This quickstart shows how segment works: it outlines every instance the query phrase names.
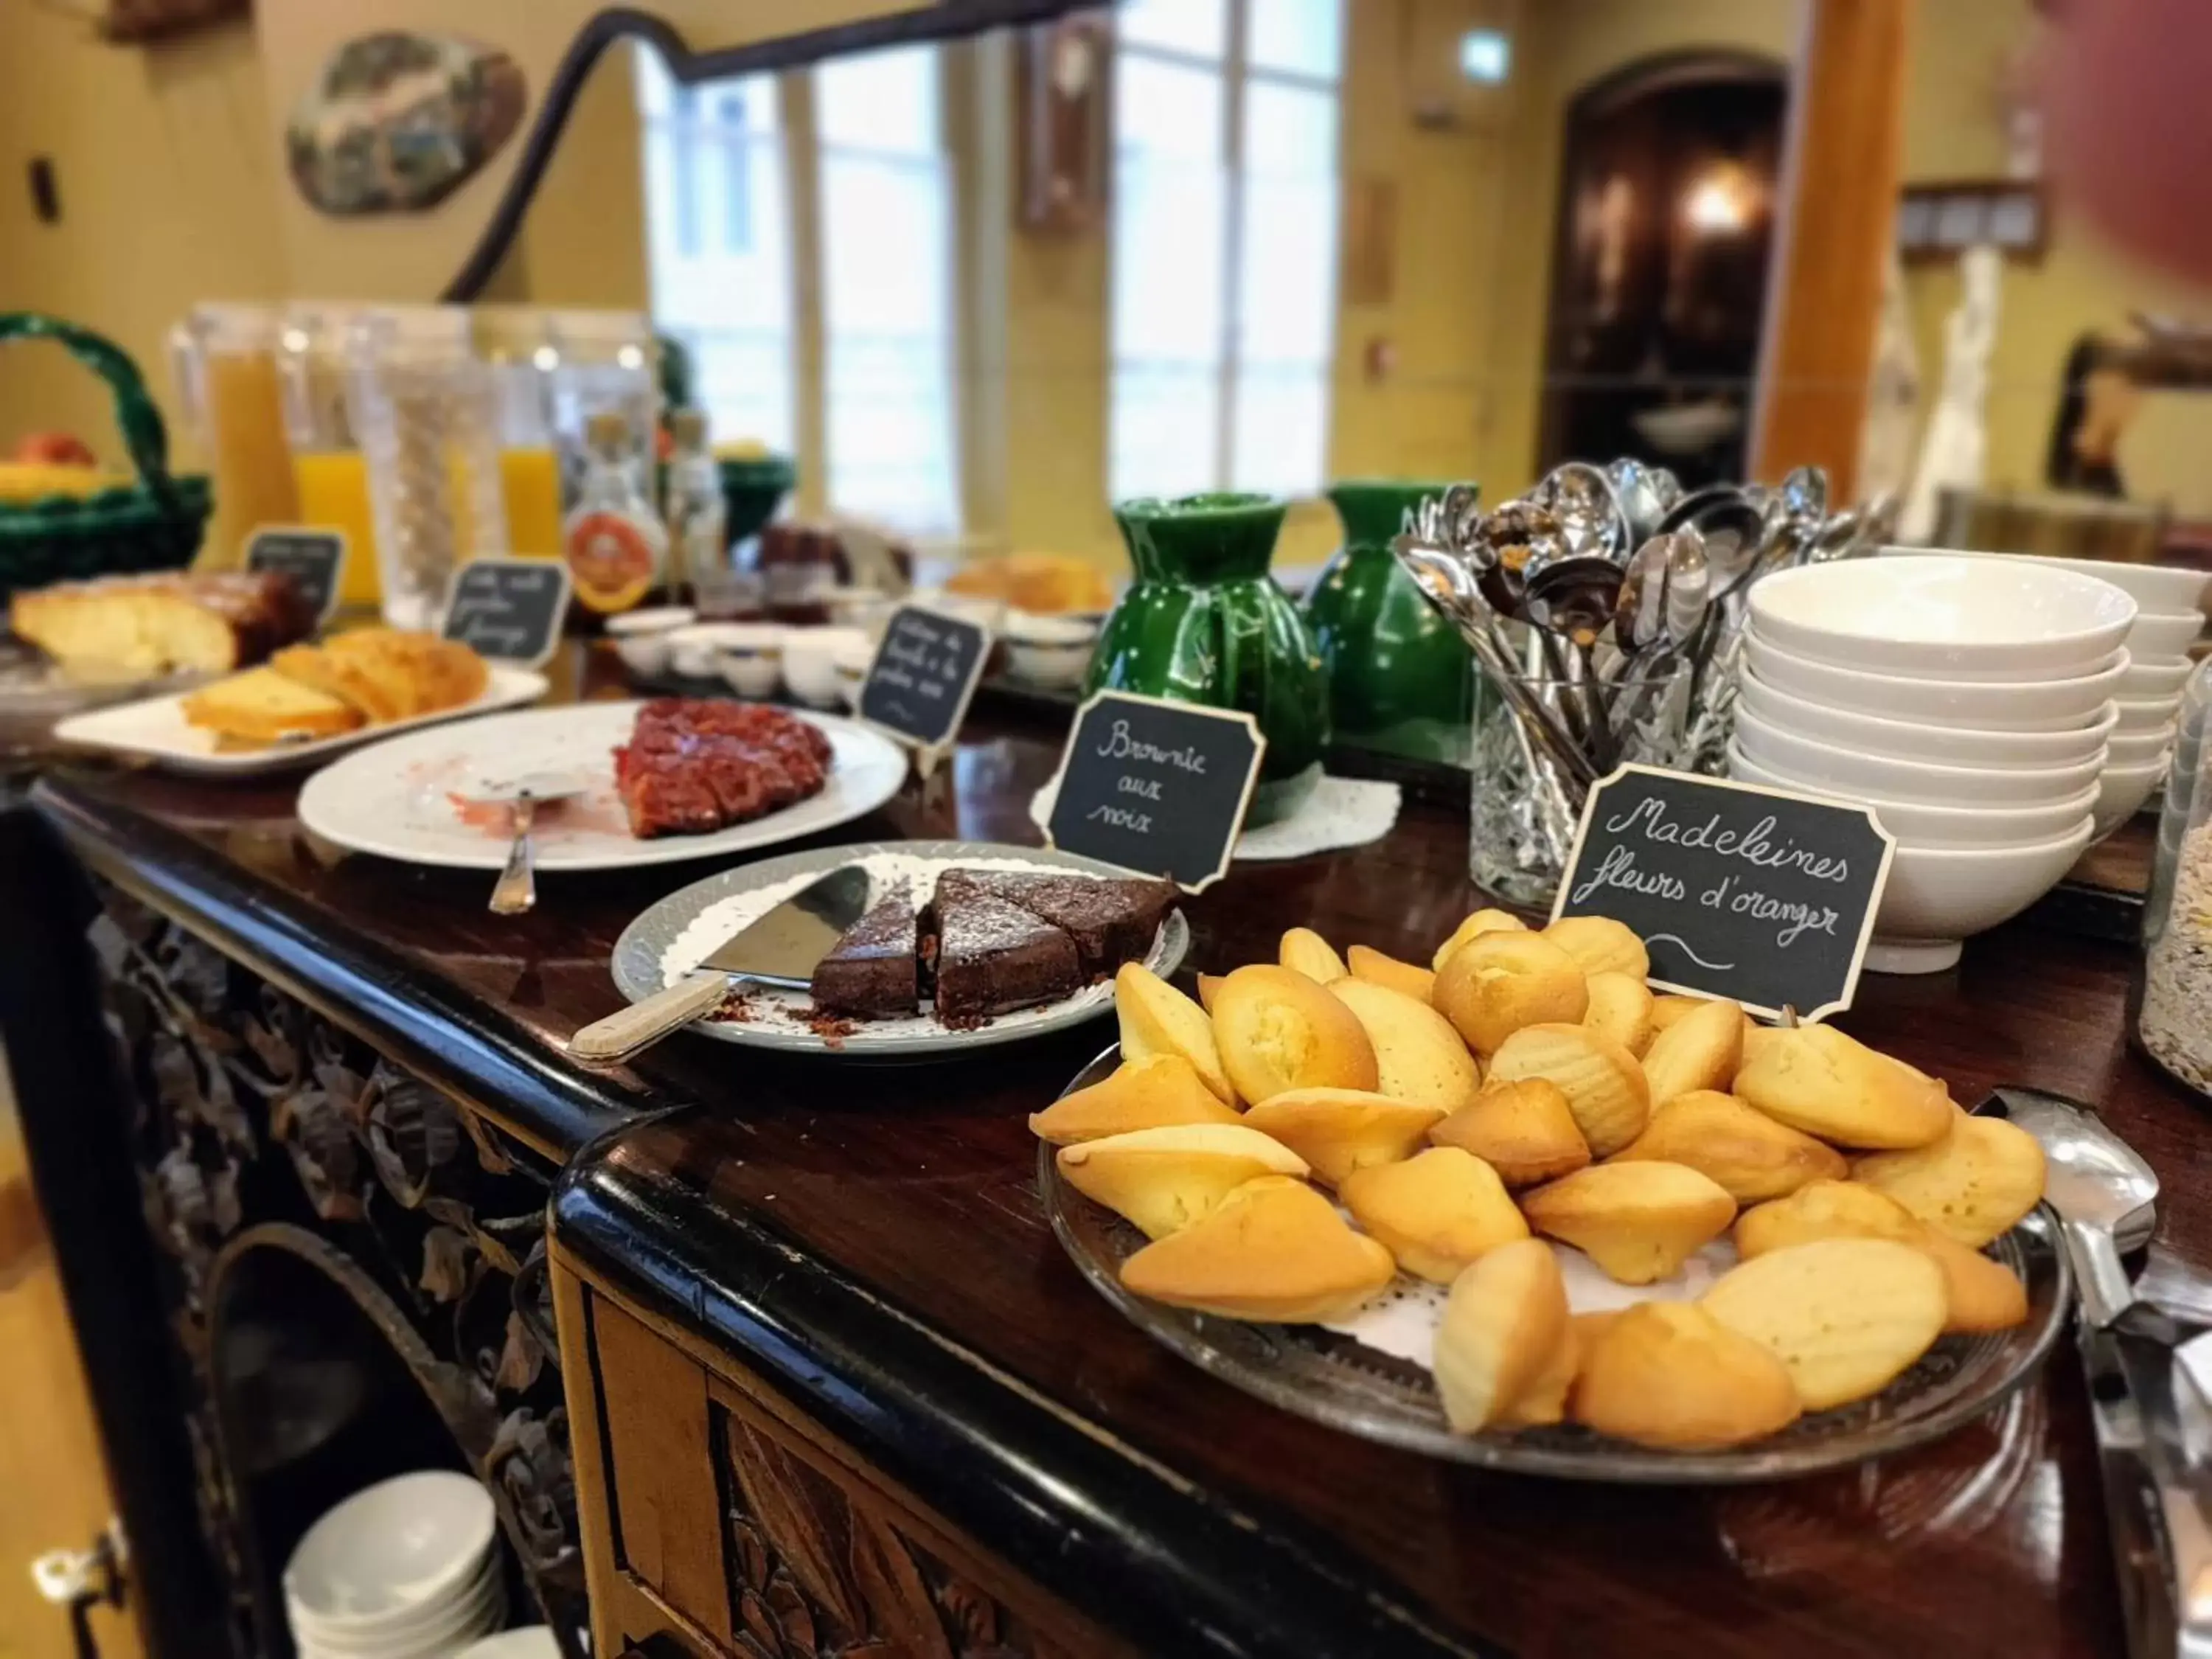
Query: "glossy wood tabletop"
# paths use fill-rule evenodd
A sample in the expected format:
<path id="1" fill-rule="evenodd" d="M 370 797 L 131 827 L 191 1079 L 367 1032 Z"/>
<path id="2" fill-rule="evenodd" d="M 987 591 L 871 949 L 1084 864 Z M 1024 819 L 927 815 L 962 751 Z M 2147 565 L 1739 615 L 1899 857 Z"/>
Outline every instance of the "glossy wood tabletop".
<path id="1" fill-rule="evenodd" d="M 1025 1117 L 1112 1036 L 1111 1023 L 939 1065 L 883 1066 L 833 1058 L 773 1057 L 684 1037 L 615 1073 L 584 1073 L 557 1052 L 568 1032 L 618 1006 L 605 964 L 617 934 L 640 908 L 709 868 L 542 880 L 538 909 L 513 920 L 484 912 L 488 878 L 407 867 L 310 845 L 291 818 L 292 787 L 76 773 L 48 783 L 45 808 L 95 864 L 111 864 L 144 818 L 167 823 L 258 890 L 343 939 L 368 941 L 406 967 L 416 993 L 473 1003 L 534 1042 L 550 1087 L 596 1088 L 623 1105 L 693 1107 L 629 1130 L 606 1157 L 661 1193 L 692 1249 L 711 1256 L 716 1229 L 757 1217 L 1001 1373 L 1286 1533 L 1331 1540 L 1461 1644 L 1534 1655 L 2051 1655 L 2119 1652 L 2120 1617 L 2078 1366 L 2066 1348 L 2013 1407 L 1928 1450 L 1835 1477 L 1729 1491 L 1635 1490 L 1490 1475 L 1362 1443 L 1258 1404 L 1152 1344 L 1090 1290 L 1063 1256 L 1040 1210 Z M 1962 1102 L 2011 1081 L 2090 1101 L 2153 1163 L 2165 1183 L 2160 1243 L 2184 1264 L 2212 1271 L 2203 1108 L 2130 1050 L 2124 1030 L 2130 951 L 2017 925 L 1972 943 L 1958 970 L 1924 978 L 1867 977 L 1845 1027 L 1948 1080 Z M 1187 907 L 1195 939 L 1188 966 L 1214 971 L 1272 957 L 1290 925 L 1419 959 L 1479 900 L 1466 876 L 1465 811 L 1409 800 L 1395 832 L 1376 846 L 1282 863 L 1243 865 Z M 831 840 L 927 836 L 1036 842 L 1026 803 L 1056 762 L 1060 732 L 1043 720 L 977 710 L 950 766 Z"/>

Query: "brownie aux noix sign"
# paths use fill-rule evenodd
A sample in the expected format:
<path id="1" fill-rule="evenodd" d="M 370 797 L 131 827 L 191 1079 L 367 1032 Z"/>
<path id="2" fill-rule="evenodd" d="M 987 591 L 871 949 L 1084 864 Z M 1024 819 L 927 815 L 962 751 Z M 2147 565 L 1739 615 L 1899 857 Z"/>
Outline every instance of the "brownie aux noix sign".
<path id="1" fill-rule="evenodd" d="M 1732 999 L 1759 1012 L 1778 1017 L 1786 1006 L 1810 1020 L 1850 1006 L 1890 867 L 1894 842 L 1863 805 L 1647 767 L 1626 765 L 1593 787 L 1553 915 L 1612 916 L 1634 930 L 1647 945 L 1653 983 L 1687 994 Z"/>
<path id="2" fill-rule="evenodd" d="M 1045 834 L 1054 847 L 1170 880 L 1195 893 L 1225 873 L 1244 820 L 1267 745 L 1250 714 L 1114 691 L 1101 691 L 1081 707 L 1065 749 Z"/>
<path id="3" fill-rule="evenodd" d="M 548 659 L 557 643 L 568 606 L 571 578 L 567 564 L 556 559 L 486 556 L 465 564 L 454 577 L 441 631 L 445 638 L 468 645 L 481 655 L 534 668 Z"/>
<path id="4" fill-rule="evenodd" d="M 855 710 L 862 719 L 928 754 L 951 746 L 992 650 L 993 633 L 981 624 L 917 605 L 902 605 L 890 617 L 861 688 Z"/>
<path id="5" fill-rule="evenodd" d="M 245 562 L 249 572 L 283 574 L 298 588 L 319 629 L 328 621 L 337 605 L 349 550 L 349 538 L 340 530 L 314 527 L 264 526 L 255 529 L 247 541 Z"/>

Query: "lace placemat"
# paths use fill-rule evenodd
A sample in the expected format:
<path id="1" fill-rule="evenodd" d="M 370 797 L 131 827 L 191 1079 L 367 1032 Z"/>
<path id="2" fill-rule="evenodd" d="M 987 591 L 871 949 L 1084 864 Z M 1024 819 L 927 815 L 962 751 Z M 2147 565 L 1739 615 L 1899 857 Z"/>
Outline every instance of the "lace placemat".
<path id="1" fill-rule="evenodd" d="M 1374 842 L 1386 836 L 1395 825 L 1402 801 L 1402 792 L 1397 784 L 1325 775 L 1299 810 L 1290 817 L 1242 833 L 1232 854 L 1234 861 L 1267 861 L 1287 860 Z M 1048 820 L 1059 787 L 1057 775 L 1037 791 L 1029 806 L 1031 819 L 1042 829 Z"/>

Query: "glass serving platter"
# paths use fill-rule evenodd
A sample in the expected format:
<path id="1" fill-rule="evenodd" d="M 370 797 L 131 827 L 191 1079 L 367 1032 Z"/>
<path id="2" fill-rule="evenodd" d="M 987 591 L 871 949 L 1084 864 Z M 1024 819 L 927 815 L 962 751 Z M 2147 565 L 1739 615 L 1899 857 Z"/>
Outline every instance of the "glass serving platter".
<path id="1" fill-rule="evenodd" d="M 1425 1367 L 1321 1326 L 1255 1324 L 1197 1313 L 1136 1297 L 1121 1285 L 1120 1265 L 1148 1242 L 1133 1224 L 1079 1193 L 1058 1175 L 1053 1145 L 1040 1143 L 1037 1179 L 1045 1209 L 1063 1249 L 1097 1291 L 1148 1335 L 1208 1372 L 1267 1402 L 1340 1431 L 1441 1458 L 1504 1470 L 1585 1480 L 1635 1484 L 1741 1484 L 1798 1477 L 1876 1459 L 1936 1440 L 2001 1406 L 2033 1376 L 2055 1342 L 2071 1306 L 2071 1281 L 2052 1212 L 2041 1206 L 1991 1247 L 1991 1255 L 2021 1277 L 2029 1301 L 2027 1320 L 2007 1332 L 1946 1336 L 1881 1393 L 1844 1407 L 1806 1415 L 1782 1432 L 1741 1447 L 1716 1452 L 1672 1452 L 1626 1443 L 1571 1425 L 1462 1437 L 1449 1430 L 1431 1375 Z M 1120 1062 L 1118 1047 L 1092 1060 L 1066 1087 L 1069 1092 L 1103 1079 Z M 1431 1297 L 1433 1291 L 1401 1274 L 1386 1297 Z"/>

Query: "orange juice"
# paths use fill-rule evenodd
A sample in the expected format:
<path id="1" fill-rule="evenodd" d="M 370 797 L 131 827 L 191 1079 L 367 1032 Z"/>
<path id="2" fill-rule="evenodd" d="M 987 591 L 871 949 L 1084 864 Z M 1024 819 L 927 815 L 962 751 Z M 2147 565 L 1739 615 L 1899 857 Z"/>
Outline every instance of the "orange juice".
<path id="1" fill-rule="evenodd" d="M 215 516 L 199 561 L 204 567 L 234 568 L 242 561 L 244 539 L 258 526 L 298 524 L 299 507 L 283 420 L 276 362 L 270 351 L 216 349 L 208 352 L 204 368 Z"/>
<path id="2" fill-rule="evenodd" d="M 509 550 L 520 556 L 561 557 L 562 544 L 561 496 L 557 457 L 549 446 L 503 448 L 500 457 Z"/>
<path id="3" fill-rule="evenodd" d="M 299 501 L 298 524 L 338 530 L 347 535 L 349 546 L 340 592 L 340 603 L 348 606 L 376 606 L 380 601 L 380 585 L 365 459 L 356 450 L 296 453 L 292 460 Z"/>

